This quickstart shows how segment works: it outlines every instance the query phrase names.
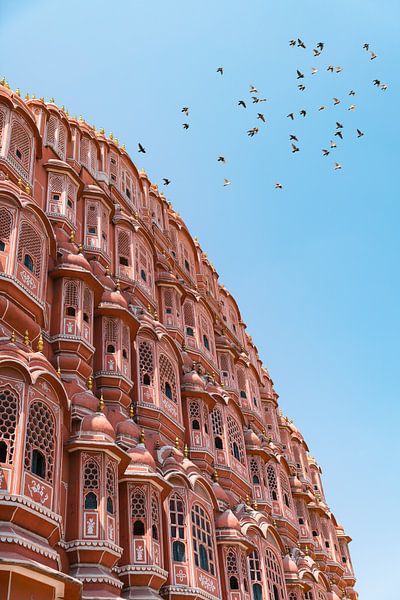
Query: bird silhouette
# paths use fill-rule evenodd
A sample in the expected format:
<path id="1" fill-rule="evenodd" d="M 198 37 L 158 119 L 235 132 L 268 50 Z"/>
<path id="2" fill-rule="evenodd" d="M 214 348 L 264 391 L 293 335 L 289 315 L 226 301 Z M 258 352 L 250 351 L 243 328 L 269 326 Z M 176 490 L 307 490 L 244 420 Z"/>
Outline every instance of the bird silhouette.
<path id="1" fill-rule="evenodd" d="M 343 128 L 343 124 L 339 123 L 341 122 L 336 122 L 336 129 L 340 129 Z"/>
<path id="2" fill-rule="evenodd" d="M 339 104 L 340 104 L 341 101 L 337 98 L 334 97 L 333 99 L 334 105 L 335 106 Z"/>
<path id="3" fill-rule="evenodd" d="M 327 68 L 328 73 L 329 72 L 332 72 L 333 74 L 334 70 L 334 66 L 333 65 L 329 65 Z"/>
<path id="4" fill-rule="evenodd" d="M 354 90 L 350 90 L 349 95 L 350 96 L 355 96 L 356 94 Z"/>
<path id="5" fill-rule="evenodd" d="M 300 47 L 306 49 L 306 46 L 302 40 L 299 37 L 297 41 L 298 47 Z"/>
<path id="6" fill-rule="evenodd" d="M 243 106 L 241 107 L 247 108 L 245 101 L 241 100 L 238 102 L 238 106 Z"/>
<path id="7" fill-rule="evenodd" d="M 138 152 L 141 153 L 146 153 L 146 151 L 144 147 L 143 148 L 142 144 L 138 143 Z"/>
<path id="8" fill-rule="evenodd" d="M 322 51 L 324 47 L 324 43 L 323 42 L 319 42 L 317 45 L 317 48 L 321 50 Z"/>
<path id="9" fill-rule="evenodd" d="M 297 40 L 293 39 L 289 41 L 289 45 L 292 47 L 296 46 L 296 41 Z"/>
<path id="10" fill-rule="evenodd" d="M 298 88 L 300 91 L 304 91 L 306 88 L 307 87 L 303 84 L 299 84 L 298 87 Z"/>
<path id="11" fill-rule="evenodd" d="M 314 48 L 313 51 L 314 57 L 316 57 L 320 55 L 322 53 L 319 50 Z"/>
<path id="12" fill-rule="evenodd" d="M 231 181 L 225 178 L 224 179 L 224 184 L 222 185 L 227 186 L 231 184 Z"/>
<path id="13" fill-rule="evenodd" d="M 388 85 L 386 84 L 381 84 L 380 87 L 381 90 L 386 91 L 388 89 Z"/>
<path id="14" fill-rule="evenodd" d="M 258 113 L 257 115 L 257 119 L 258 119 L 265 123 L 266 122 L 265 119 L 264 115 L 262 113 Z"/>
<path id="15" fill-rule="evenodd" d="M 364 132 L 363 132 L 359 129 L 355 130 L 357 131 L 357 137 L 360 138 L 360 137 L 364 136 Z"/>
<path id="16" fill-rule="evenodd" d="M 337 147 L 336 141 L 335 143 L 332 139 L 330 142 L 330 146 L 332 149 Z"/>
<path id="17" fill-rule="evenodd" d="M 323 156 L 328 156 L 330 154 L 329 150 L 326 149 L 322 149 Z"/>
<path id="18" fill-rule="evenodd" d="M 250 85 L 249 88 L 249 93 L 251 94 L 255 94 L 259 93 L 257 89 L 254 85 Z"/>
<path id="19" fill-rule="evenodd" d="M 342 169 L 342 165 L 340 163 L 336 162 L 335 165 L 334 170 L 338 170 Z"/>
<path id="20" fill-rule="evenodd" d="M 219 67 L 216 72 L 221 74 L 222 75 L 223 75 L 224 69 L 223 67 Z"/>
<path id="21" fill-rule="evenodd" d="M 275 182 L 275 189 L 283 189 L 283 185 L 281 183 L 277 182 L 276 184 Z"/>
<path id="22" fill-rule="evenodd" d="M 225 157 L 221 155 L 222 156 L 218 156 L 217 161 L 219 162 L 226 163 L 226 161 Z"/>
<path id="23" fill-rule="evenodd" d="M 171 182 L 172 181 L 167 178 L 163 178 L 164 185 L 166 186 L 170 184 Z"/>
<path id="24" fill-rule="evenodd" d="M 340 66 L 336 66 L 335 68 L 335 72 L 338 73 L 342 72 L 343 70 L 344 69 Z"/>
<path id="25" fill-rule="evenodd" d="M 363 46 L 363 50 L 364 48 L 367 52 L 369 49 L 369 43 L 364 43 Z"/>
<path id="26" fill-rule="evenodd" d="M 318 68 L 313 67 L 311 70 L 311 74 L 313 75 L 317 74 L 318 70 Z"/>
<path id="27" fill-rule="evenodd" d="M 294 144 L 292 143 L 291 145 L 292 149 L 292 153 L 295 153 L 300 151 L 299 147 L 298 147 Z"/>
<path id="28" fill-rule="evenodd" d="M 356 109 L 356 105 L 352 104 L 351 104 L 348 109 L 350 111 L 354 111 Z"/>
<path id="29" fill-rule="evenodd" d="M 298 69 L 296 70 L 297 74 L 297 79 L 301 79 L 304 78 L 304 74 L 299 70 Z"/>
<path id="30" fill-rule="evenodd" d="M 291 134 L 290 133 L 289 139 L 294 141 L 298 142 L 298 138 L 295 135 Z"/>
<path id="31" fill-rule="evenodd" d="M 294 113 L 290 113 L 286 116 L 289 118 L 291 118 L 291 120 L 294 120 Z"/>
<path id="32" fill-rule="evenodd" d="M 374 85 L 379 87 L 381 85 L 381 81 L 377 79 L 374 79 L 373 82 Z"/>
<path id="33" fill-rule="evenodd" d="M 321 111 L 326 110 L 327 107 L 323 105 L 319 107 L 318 110 Z"/>
<path id="34" fill-rule="evenodd" d="M 371 56 L 370 59 L 371 60 L 373 60 L 377 58 L 377 55 L 372 51 L 370 51 Z"/>
<path id="35" fill-rule="evenodd" d="M 343 135 L 341 131 L 336 131 L 334 135 L 340 137 L 340 139 L 343 139 Z"/>
<path id="36" fill-rule="evenodd" d="M 183 127 L 185 130 L 189 129 L 189 124 L 187 123 L 183 123 Z"/>
<path id="37" fill-rule="evenodd" d="M 183 107 L 181 110 L 181 112 L 185 114 L 187 116 L 189 116 L 189 108 L 187 107 Z"/>
<path id="38" fill-rule="evenodd" d="M 247 133 L 249 137 L 253 137 L 255 135 L 259 132 L 259 128 L 255 127 L 247 131 Z"/>
<path id="39" fill-rule="evenodd" d="M 307 112 L 305 111 L 307 110 L 302 109 L 299 114 L 303 117 L 306 117 Z"/>

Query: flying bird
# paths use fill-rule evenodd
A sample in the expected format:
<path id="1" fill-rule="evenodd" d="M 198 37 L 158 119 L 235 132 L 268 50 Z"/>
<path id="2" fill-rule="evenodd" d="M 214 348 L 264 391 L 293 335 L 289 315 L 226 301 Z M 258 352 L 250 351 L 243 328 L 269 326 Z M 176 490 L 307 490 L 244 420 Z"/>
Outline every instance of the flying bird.
<path id="1" fill-rule="evenodd" d="M 298 47 L 301 47 L 305 49 L 306 47 L 303 41 L 302 41 L 299 37 L 297 41 Z"/>
<path id="2" fill-rule="evenodd" d="M 315 49 L 313 49 L 314 58 L 315 57 L 316 57 L 320 55 L 322 53 L 319 50 Z"/>
<path id="3" fill-rule="evenodd" d="M 250 85 L 249 88 L 249 93 L 251 94 L 255 94 L 259 93 L 255 86 L 254 85 Z"/>
<path id="4" fill-rule="evenodd" d="M 225 178 L 224 179 L 224 184 L 222 185 L 227 186 L 231 184 L 231 181 Z"/>
<path id="5" fill-rule="evenodd" d="M 256 96 L 252 96 L 252 102 L 255 103 L 259 103 L 260 101 L 260 99 Z"/>
<path id="6" fill-rule="evenodd" d="M 332 139 L 330 142 L 330 147 L 332 148 L 336 148 L 337 146 L 336 141 L 335 143 Z"/>
<path id="7" fill-rule="evenodd" d="M 342 165 L 340 163 L 336 162 L 335 165 L 334 170 L 338 170 L 342 169 Z"/>
<path id="8" fill-rule="evenodd" d="M 381 81 L 377 79 L 375 79 L 374 78 L 373 83 L 375 86 L 379 86 L 381 85 Z"/>
<path id="9" fill-rule="evenodd" d="M 189 108 L 187 107 L 183 107 L 181 110 L 182 113 L 186 114 L 186 116 L 189 116 Z"/>
<path id="10" fill-rule="evenodd" d="M 304 110 L 301 110 L 299 114 L 303 117 L 306 117 L 307 112 L 303 109 Z"/>
<path id="11" fill-rule="evenodd" d="M 388 89 L 388 85 L 386 84 L 381 84 L 380 88 L 382 89 L 380 90 L 386 91 Z"/>
<path id="12" fill-rule="evenodd" d="M 340 137 L 340 139 L 343 139 L 343 135 L 341 131 L 336 131 L 334 135 Z"/>
<path id="13" fill-rule="evenodd" d="M 311 70 L 311 74 L 314 75 L 318 72 L 318 68 L 313 67 Z"/>
<path id="14" fill-rule="evenodd" d="M 183 123 L 183 127 L 185 130 L 189 129 L 189 124 L 187 123 Z"/>
<path id="15" fill-rule="evenodd" d="M 266 122 L 265 119 L 264 115 L 262 113 L 258 113 L 257 115 L 257 119 L 258 119 L 265 123 Z"/>
<path id="16" fill-rule="evenodd" d="M 275 182 L 275 189 L 283 189 L 283 185 L 281 183 L 277 182 L 276 184 Z"/>
<path id="17" fill-rule="evenodd" d="M 291 118 L 291 120 L 294 120 L 294 113 L 289 113 L 287 116 L 287 118 Z"/>
<path id="18" fill-rule="evenodd" d="M 218 156 L 217 161 L 219 162 L 226 163 L 226 161 L 225 157 L 221 155 L 222 156 Z"/>
<path id="19" fill-rule="evenodd" d="M 291 134 L 290 133 L 289 139 L 294 141 L 298 142 L 298 138 L 295 135 Z"/>
<path id="20" fill-rule="evenodd" d="M 255 127 L 247 131 L 247 133 L 249 137 L 253 137 L 255 135 L 259 132 L 259 128 Z"/>
<path id="21" fill-rule="evenodd" d="M 354 90 L 350 90 L 349 95 L 350 96 L 355 96 L 355 94 L 356 94 Z"/>
<path id="22" fill-rule="evenodd" d="M 165 186 L 169 185 L 171 182 L 172 181 L 167 178 L 163 178 L 163 182 Z"/>
<path id="23" fill-rule="evenodd" d="M 317 45 L 317 48 L 321 50 L 322 51 L 324 47 L 324 43 L 323 42 L 319 42 Z"/>
<path id="24" fill-rule="evenodd" d="M 247 108 L 245 101 L 241 100 L 238 102 L 238 106 L 244 106 L 242 107 Z"/>
<path id="25" fill-rule="evenodd" d="M 334 66 L 330 65 L 327 67 L 327 71 L 332 72 L 333 74 L 334 70 Z"/>
<path id="26" fill-rule="evenodd" d="M 321 111 L 325 110 L 326 108 L 326 106 L 320 106 L 318 110 Z"/>
<path id="27" fill-rule="evenodd" d="M 221 74 L 222 75 L 223 75 L 224 69 L 223 67 L 219 67 L 216 72 Z"/>
<path id="28" fill-rule="evenodd" d="M 322 149 L 323 156 L 328 156 L 330 154 L 329 150 L 326 149 Z"/>
<path id="29" fill-rule="evenodd" d="M 300 91 L 304 91 L 306 88 L 307 87 L 303 84 L 299 84 L 298 87 L 298 88 Z"/>
<path id="30" fill-rule="evenodd" d="M 138 152 L 141 153 L 146 153 L 146 151 L 144 147 L 139 143 L 138 144 Z"/>
<path id="31" fill-rule="evenodd" d="M 333 100 L 334 106 L 335 106 L 341 103 L 340 99 L 334 97 Z"/>
<path id="32" fill-rule="evenodd" d="M 292 153 L 300 152 L 299 151 L 300 149 L 296 145 L 292 143 L 291 145 L 292 149 Z"/>
<path id="33" fill-rule="evenodd" d="M 258 102 L 265 102 L 268 100 L 265 98 L 262 98 L 258 99 Z"/>
<path id="34" fill-rule="evenodd" d="M 350 111 L 354 111 L 356 109 L 356 105 L 352 104 L 351 104 L 348 109 Z"/>
<path id="35" fill-rule="evenodd" d="M 336 129 L 340 129 L 343 128 L 343 124 L 339 123 L 341 122 L 336 122 Z"/>
<path id="36" fill-rule="evenodd" d="M 336 73 L 338 73 L 342 72 L 343 68 L 340 66 L 336 66 L 335 69 Z"/>
<path id="37" fill-rule="evenodd" d="M 363 132 L 359 129 L 355 130 L 357 131 L 357 137 L 360 138 L 360 137 L 364 136 L 364 132 Z"/>
<path id="38" fill-rule="evenodd" d="M 369 49 L 369 43 L 364 43 L 363 46 L 363 50 L 364 48 L 367 52 Z"/>
<path id="39" fill-rule="evenodd" d="M 293 39 L 289 41 L 289 44 L 292 48 L 293 47 L 296 45 L 296 41 L 297 40 Z"/>
<path id="40" fill-rule="evenodd" d="M 377 58 L 377 55 L 372 51 L 370 51 L 371 56 L 370 60 L 373 60 Z"/>
<path id="41" fill-rule="evenodd" d="M 299 79 L 304 78 L 304 74 L 299 70 L 297 68 L 297 79 Z"/>

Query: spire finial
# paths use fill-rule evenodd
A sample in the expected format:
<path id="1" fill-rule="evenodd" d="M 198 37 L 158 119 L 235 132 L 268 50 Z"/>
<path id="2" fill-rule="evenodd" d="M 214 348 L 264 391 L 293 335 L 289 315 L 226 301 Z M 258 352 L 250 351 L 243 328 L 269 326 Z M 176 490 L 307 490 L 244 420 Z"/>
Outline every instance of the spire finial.
<path id="1" fill-rule="evenodd" d="M 69 236 L 69 242 L 73 243 L 75 240 L 75 233 L 72 229 Z"/>
<path id="2" fill-rule="evenodd" d="M 145 439 L 145 431 L 143 427 L 142 427 L 139 439 L 139 443 L 145 444 L 144 443 Z"/>
<path id="3" fill-rule="evenodd" d="M 101 393 L 100 400 L 98 406 L 98 412 L 104 412 L 105 404 L 103 396 L 103 393 Z"/>
<path id="4" fill-rule="evenodd" d="M 40 332 L 40 333 L 37 345 L 37 351 L 39 352 L 43 352 L 44 344 L 42 332 Z"/>
<path id="5" fill-rule="evenodd" d="M 184 446 L 184 454 L 185 458 L 188 458 L 189 455 L 189 451 L 188 446 L 186 443 Z"/>
<path id="6" fill-rule="evenodd" d="M 129 411 L 129 417 L 132 419 L 134 419 L 135 413 L 135 408 L 133 404 L 130 404 Z"/>
<path id="7" fill-rule="evenodd" d="M 220 482 L 219 481 L 219 476 L 217 471 L 215 469 L 212 476 L 213 481 L 216 483 Z"/>
<path id="8" fill-rule="evenodd" d="M 178 437 L 176 437 L 175 440 L 175 447 L 178 451 L 180 448 L 180 442 Z"/>
<path id="9" fill-rule="evenodd" d="M 57 371 L 57 375 L 61 380 L 61 370 L 59 366 L 58 365 Z"/>
<path id="10" fill-rule="evenodd" d="M 21 94 L 20 92 L 20 88 L 17 88 L 15 91 L 16 94 L 19 98 Z"/>
<path id="11" fill-rule="evenodd" d="M 16 341 L 16 338 L 15 331 L 13 330 L 10 337 L 10 341 L 13 343 L 17 342 Z"/>
<path id="12" fill-rule="evenodd" d="M 92 391 L 93 389 L 93 377 L 91 376 L 89 376 L 87 380 L 87 387 L 89 391 Z"/>
<path id="13" fill-rule="evenodd" d="M 29 332 L 30 331 L 26 330 L 23 338 L 23 342 L 25 346 L 29 346 L 30 344 L 29 336 Z"/>

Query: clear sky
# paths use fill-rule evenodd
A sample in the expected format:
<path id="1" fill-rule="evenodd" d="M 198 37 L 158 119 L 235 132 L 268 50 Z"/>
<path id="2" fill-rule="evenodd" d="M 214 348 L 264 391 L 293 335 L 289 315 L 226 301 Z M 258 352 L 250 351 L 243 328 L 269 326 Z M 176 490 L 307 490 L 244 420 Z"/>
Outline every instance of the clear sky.
<path id="1" fill-rule="evenodd" d="M 120 139 L 139 167 L 144 166 L 153 181 L 173 180 L 166 193 L 214 263 L 222 281 L 238 300 L 244 319 L 273 378 L 285 414 L 294 419 L 320 463 L 330 506 L 353 539 L 351 548 L 361 600 L 395 600 L 399 533 L 399 476 L 394 465 L 399 456 L 399 247 L 398 142 L 400 6 L 398 0 L 275 1 L 191 0 L 92 1 L 0 0 L 0 71 L 14 88 L 50 98 Z M 248 86 L 254 83 L 268 102 L 253 106 L 248 93 Z M 297 90 L 296 68 L 305 72 L 306 92 Z M 297 134 L 301 151 L 291 154 L 288 133 Z M 339 147 L 324 159 L 320 149 L 329 147 L 329 139 L 336 139 Z M 321 56 L 314 58 L 310 49 L 321 40 L 327 44 Z M 344 141 L 333 137 L 336 119 L 344 125 Z M 288 40 L 301 36 L 308 49 L 288 47 Z M 368 41 L 379 57 L 372 61 L 361 45 Z M 374 77 L 390 85 L 386 93 L 371 85 Z M 262 131 L 252 139 L 246 137 L 246 129 L 258 125 Z M 326 72 L 327 64 L 343 66 L 342 74 Z M 138 140 L 148 149 L 146 155 L 136 153 Z M 255 120 L 259 106 L 268 124 Z M 220 153 L 228 159 L 225 167 L 215 160 Z M 190 106 L 190 118 L 183 117 L 179 109 Z M 237 106 L 239 98 L 249 102 L 246 110 Z M 333 171 L 335 159 L 343 165 L 342 171 Z M 285 186 L 282 191 L 273 189 L 277 180 Z M 225 69 L 223 78 L 215 72 L 220 65 Z M 297 110 L 293 123 L 285 115 Z M 229 187 L 222 186 L 224 176 L 232 181 Z M 185 120 L 191 124 L 187 132 L 181 128 Z M 332 96 L 343 101 L 333 108 Z M 303 108 L 308 111 L 305 120 L 298 113 Z M 357 140 L 356 127 L 366 134 Z M 311 67 L 319 67 L 319 72 L 311 77 Z M 356 97 L 347 96 L 350 89 L 356 90 Z M 352 102 L 357 110 L 347 111 Z"/>

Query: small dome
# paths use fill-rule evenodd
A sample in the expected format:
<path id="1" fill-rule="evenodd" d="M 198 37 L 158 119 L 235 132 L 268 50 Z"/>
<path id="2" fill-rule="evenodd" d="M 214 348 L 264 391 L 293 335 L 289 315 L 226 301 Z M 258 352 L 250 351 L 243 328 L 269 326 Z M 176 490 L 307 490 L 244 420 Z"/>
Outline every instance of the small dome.
<path id="1" fill-rule="evenodd" d="M 81 431 L 87 433 L 92 433 L 95 435 L 99 434 L 103 434 L 115 439 L 115 433 L 113 428 L 111 424 L 106 417 L 102 412 L 98 412 L 93 414 L 85 416 L 82 422 L 81 427 Z"/>
<path id="2" fill-rule="evenodd" d="M 244 433 L 244 437 L 246 445 L 251 446 L 261 447 L 261 441 L 254 431 L 250 428 Z"/>
<path id="3" fill-rule="evenodd" d="M 156 464 L 154 459 L 150 452 L 145 447 L 144 443 L 138 443 L 135 448 L 128 453 L 131 459 L 131 463 L 135 464 L 144 465 L 148 466 L 154 469 L 156 468 Z"/>
<path id="4" fill-rule="evenodd" d="M 90 271 L 90 266 L 83 254 L 76 254 L 71 252 L 71 253 L 64 254 L 60 261 L 64 265 L 68 265 L 72 267 Z"/>
<path id="5" fill-rule="evenodd" d="M 205 387 L 205 383 L 198 373 L 194 370 L 192 370 L 184 375 L 182 379 L 182 383 L 187 386 L 200 388 L 203 390 Z"/>
<path id="6" fill-rule="evenodd" d="M 118 305 L 122 307 L 127 309 L 128 308 L 128 304 L 124 297 L 123 296 L 119 291 L 115 291 L 105 290 L 102 296 L 101 301 L 101 302 L 113 304 Z"/>
<path id="7" fill-rule="evenodd" d="M 95 412 L 97 408 L 99 402 L 97 397 L 90 392 L 85 390 L 76 393 L 72 396 L 71 400 L 73 405 L 78 405 L 82 407 L 87 408 Z"/>
<path id="8" fill-rule="evenodd" d="M 283 561 L 283 565 L 285 573 L 286 574 L 298 575 L 298 568 L 296 564 L 289 554 L 284 557 Z"/>
<path id="9" fill-rule="evenodd" d="M 234 529 L 240 532 L 241 530 L 240 524 L 237 518 L 231 510 L 228 509 L 222 513 L 219 513 L 216 518 L 216 527 L 222 529 Z"/>
<path id="10" fill-rule="evenodd" d="M 119 422 L 116 427 L 116 432 L 117 436 L 126 436 L 138 439 L 140 435 L 140 430 L 137 424 L 131 419 L 126 419 Z"/>
<path id="11" fill-rule="evenodd" d="M 218 483 L 214 482 L 212 488 L 213 486 L 214 493 L 217 500 L 222 502 L 225 504 L 230 505 L 230 500 L 226 492 L 222 486 Z"/>
<path id="12" fill-rule="evenodd" d="M 292 486 L 294 490 L 301 491 L 302 489 L 302 484 L 300 480 L 298 479 L 297 475 L 295 475 L 292 480 Z"/>

